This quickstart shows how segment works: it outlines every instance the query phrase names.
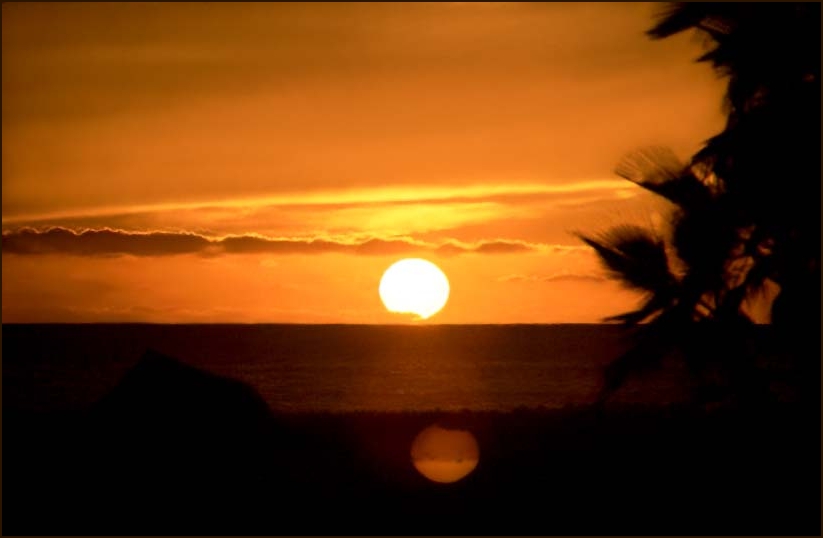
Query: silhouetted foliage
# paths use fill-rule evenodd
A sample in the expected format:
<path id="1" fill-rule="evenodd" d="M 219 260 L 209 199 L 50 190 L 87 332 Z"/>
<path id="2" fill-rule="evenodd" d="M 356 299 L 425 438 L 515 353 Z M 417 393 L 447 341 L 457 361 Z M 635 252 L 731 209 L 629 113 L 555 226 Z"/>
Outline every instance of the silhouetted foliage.
<path id="1" fill-rule="evenodd" d="M 756 350 L 747 348 L 746 326 L 751 324 L 751 312 L 745 304 L 764 299 L 788 361 L 795 361 L 811 378 L 819 380 L 820 266 L 820 4 L 816 3 L 671 3 L 662 11 L 660 21 L 647 33 L 654 39 L 664 38 L 692 28 L 704 34 L 709 50 L 697 60 L 710 63 L 719 74 L 729 78 L 724 107 L 728 114 L 726 127 L 683 165 L 670 150 L 657 147 L 638 150 L 626 156 L 616 169 L 617 174 L 671 201 L 671 235 L 665 242 L 646 231 L 624 225 L 583 240 L 594 248 L 606 268 L 629 287 L 649 292 L 648 298 L 638 310 L 609 318 L 632 325 L 651 320 L 641 333 L 644 340 L 609 368 L 601 400 L 605 400 L 634 370 L 658 362 L 670 349 L 681 349 L 696 375 L 704 374 L 707 353 L 728 375 L 727 393 L 743 398 L 763 398 L 766 386 L 755 372 Z M 767 300 L 769 288 L 780 290 L 770 305 Z"/>

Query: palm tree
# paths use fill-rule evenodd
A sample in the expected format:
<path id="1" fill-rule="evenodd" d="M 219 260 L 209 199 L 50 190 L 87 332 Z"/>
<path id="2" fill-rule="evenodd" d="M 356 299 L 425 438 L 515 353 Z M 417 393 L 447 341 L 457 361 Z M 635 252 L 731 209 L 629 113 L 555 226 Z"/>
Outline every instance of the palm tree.
<path id="1" fill-rule="evenodd" d="M 639 327 L 639 344 L 608 367 L 601 403 L 635 370 L 653 365 L 675 348 L 683 352 L 694 372 L 699 375 L 712 362 L 723 365 L 739 394 L 752 390 L 757 398 L 764 388 L 753 367 L 756 352 L 745 349 L 751 314 L 746 307 L 779 288 L 776 300 L 764 302 L 787 354 L 807 367 L 815 381 L 819 376 L 820 281 L 820 5 L 815 3 L 792 4 L 728 3 L 675 3 L 668 5 L 648 34 L 657 40 L 691 28 L 703 33 L 711 49 L 697 61 L 710 61 L 715 70 L 729 79 L 724 105 L 728 115 L 725 130 L 709 140 L 688 163 L 680 163 L 670 150 L 652 147 L 631 153 L 617 166 L 617 174 L 667 199 L 672 205 L 670 237 L 634 226 L 619 226 L 595 236 L 579 236 L 596 251 L 605 267 L 625 284 L 648 294 L 641 308 L 608 319 Z"/>

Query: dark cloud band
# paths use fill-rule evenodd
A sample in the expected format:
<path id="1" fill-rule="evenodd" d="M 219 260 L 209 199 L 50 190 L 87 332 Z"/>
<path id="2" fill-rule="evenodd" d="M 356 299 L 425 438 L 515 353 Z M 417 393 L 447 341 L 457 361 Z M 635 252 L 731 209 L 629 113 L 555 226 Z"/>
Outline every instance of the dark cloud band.
<path id="1" fill-rule="evenodd" d="M 133 232 L 109 229 L 91 229 L 76 231 L 66 228 L 55 227 L 41 230 L 28 228 L 2 232 L 2 248 L 4 254 L 28 255 L 57 254 L 83 256 L 108 256 L 127 255 L 147 257 L 190 254 L 213 255 L 265 253 L 270 254 L 304 254 L 345 253 L 359 255 L 396 255 L 428 252 L 443 255 L 457 255 L 469 253 L 492 254 L 519 253 L 539 250 L 538 245 L 515 241 L 500 240 L 486 241 L 470 244 L 453 241 L 437 244 L 406 238 L 381 239 L 373 238 L 356 242 L 346 242 L 327 239 L 273 238 L 252 235 L 232 236 L 216 239 L 211 239 L 198 234 L 178 232 Z"/>

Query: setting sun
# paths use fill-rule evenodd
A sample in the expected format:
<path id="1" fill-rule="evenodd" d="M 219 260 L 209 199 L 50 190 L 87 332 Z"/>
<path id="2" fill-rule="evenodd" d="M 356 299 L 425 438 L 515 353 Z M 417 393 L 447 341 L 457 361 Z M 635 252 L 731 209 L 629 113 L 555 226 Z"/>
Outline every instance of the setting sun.
<path id="1" fill-rule="evenodd" d="M 417 258 L 410 258 L 398 261 L 388 268 L 383 275 L 379 288 L 380 297 L 387 309 L 391 312 L 416 314 L 421 319 L 427 319 L 442 309 L 448 300 L 450 288 L 446 275 L 434 264 L 426 260 Z"/>

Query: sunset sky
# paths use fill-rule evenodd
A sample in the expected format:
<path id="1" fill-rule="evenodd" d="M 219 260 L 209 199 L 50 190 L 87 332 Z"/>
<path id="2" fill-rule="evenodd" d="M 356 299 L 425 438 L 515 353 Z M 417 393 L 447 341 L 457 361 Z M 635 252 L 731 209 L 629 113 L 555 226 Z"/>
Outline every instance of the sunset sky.
<path id="1" fill-rule="evenodd" d="M 685 160 L 723 126 L 722 98 L 725 82 L 697 59 L 702 42 L 690 33 L 655 42 L 643 34 L 655 21 L 656 4 L 418 3 L 411 4 L 3 3 L 2 8 L 2 322 L 141 321 L 171 323 L 206 322 L 396 323 L 410 319 L 385 311 L 377 292 L 384 269 L 402 257 L 424 257 L 442 268 L 452 285 L 449 302 L 429 323 L 593 323 L 634 306 L 639 297 L 605 278 L 592 252 L 572 232 L 596 232 L 626 220 L 664 227 L 665 206 L 612 171 L 623 154 L 646 145 L 667 145 Z"/>

